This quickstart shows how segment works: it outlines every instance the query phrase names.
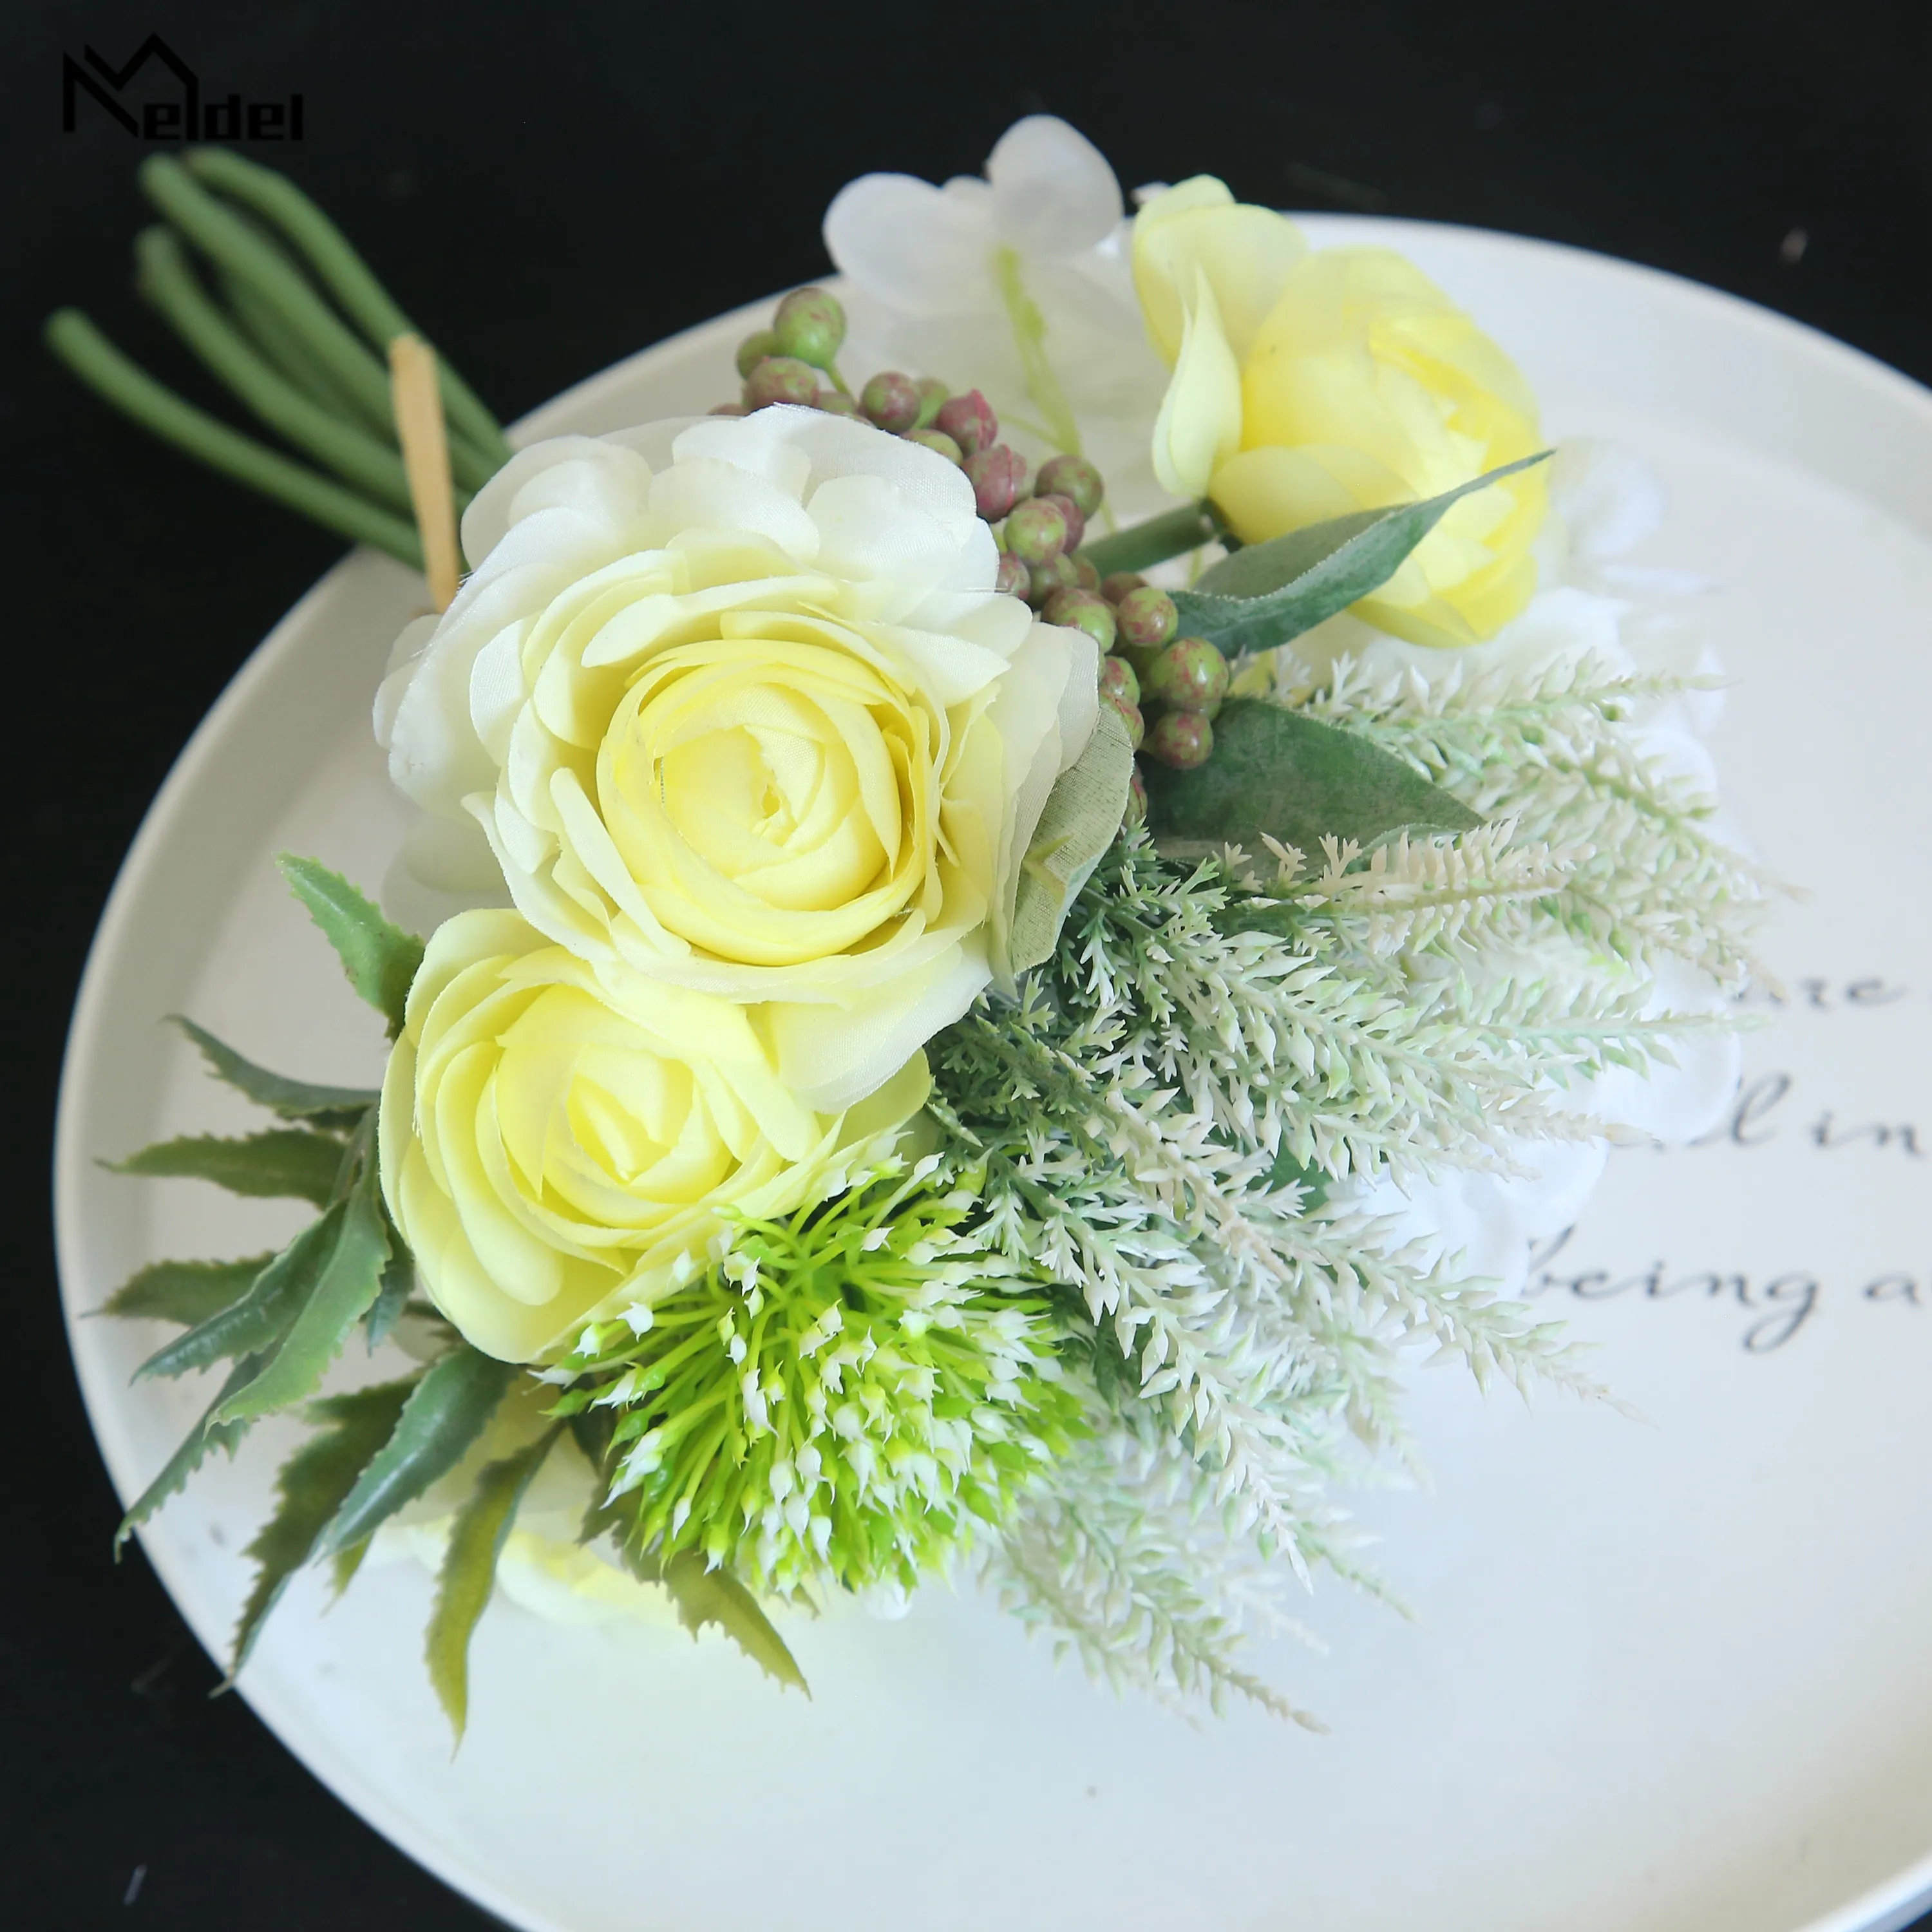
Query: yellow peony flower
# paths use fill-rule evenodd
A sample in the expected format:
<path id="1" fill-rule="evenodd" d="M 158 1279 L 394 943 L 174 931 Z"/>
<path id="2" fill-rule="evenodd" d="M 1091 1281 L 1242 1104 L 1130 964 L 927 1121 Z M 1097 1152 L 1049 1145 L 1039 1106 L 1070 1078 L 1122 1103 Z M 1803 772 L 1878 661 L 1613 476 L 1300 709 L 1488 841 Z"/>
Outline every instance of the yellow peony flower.
<path id="1" fill-rule="evenodd" d="M 1162 484 L 1178 495 L 1209 496 L 1241 540 L 1252 543 L 1348 513 L 1434 496 L 1540 448 L 1536 400 L 1503 351 L 1413 265 L 1388 250 L 1349 248 L 1310 254 L 1295 224 L 1270 210 L 1237 203 L 1220 181 L 1200 176 L 1162 193 L 1141 210 L 1134 227 L 1134 273 L 1150 338 L 1174 372 L 1156 425 L 1154 460 Z M 1458 502 L 1386 585 L 1356 608 L 1366 620 L 1414 644 L 1462 646 L 1491 636 L 1526 605 L 1536 581 L 1530 547 L 1545 514 L 1545 481 L 1539 467 Z"/>
<path id="2" fill-rule="evenodd" d="M 661 1298 L 687 1280 L 729 1211 L 769 1218 L 814 1204 L 844 1189 L 852 1168 L 883 1150 L 922 1106 L 930 1084 L 922 1053 L 843 1114 L 814 1112 L 781 1079 L 757 1009 L 650 980 L 619 965 L 598 970 L 548 940 L 516 913 L 484 910 L 458 914 L 432 935 L 386 1072 L 378 1120 L 383 1195 L 433 1301 L 470 1342 L 500 1360 L 538 1360 L 572 1342 L 586 1320 Z"/>
<path id="3" fill-rule="evenodd" d="M 992 982 L 1003 981 L 1023 860 L 1052 785 L 1082 753 L 1097 719 L 1097 652 L 1084 632 L 1047 625 L 994 587 L 998 555 L 962 471 L 929 450 L 815 410 L 777 408 L 592 439 L 563 438 L 521 452 L 470 505 L 463 535 L 476 568 L 448 613 L 405 634 L 376 710 L 397 784 L 428 813 L 405 854 L 420 877 L 448 872 L 465 834 L 474 842 L 472 880 L 488 895 L 493 884 L 544 934 L 590 962 L 616 962 L 688 989 L 762 1006 L 784 1078 L 814 1107 L 836 1112 L 887 1078 Z"/>

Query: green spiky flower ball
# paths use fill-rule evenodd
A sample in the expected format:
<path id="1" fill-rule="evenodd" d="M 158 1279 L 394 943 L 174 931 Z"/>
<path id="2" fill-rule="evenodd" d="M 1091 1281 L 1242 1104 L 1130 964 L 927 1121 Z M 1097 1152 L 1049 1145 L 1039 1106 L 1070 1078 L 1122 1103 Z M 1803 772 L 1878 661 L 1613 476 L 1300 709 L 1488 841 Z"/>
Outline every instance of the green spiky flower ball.
<path id="1" fill-rule="evenodd" d="M 692 1550 L 758 1588 L 790 1597 L 819 1584 L 911 1589 L 922 1574 L 965 1545 L 974 1525 L 1000 1522 L 1021 1486 L 1069 1441 L 1079 1411 L 1060 1382 L 1047 1302 L 966 1225 L 977 1200 L 970 1177 L 949 1171 L 937 1155 L 872 1176 L 830 1204 L 778 1222 L 740 1222 L 704 1274 L 662 1302 L 589 1329 L 555 1376 L 571 1380 L 558 1412 L 614 1420 L 605 1454 L 609 1494 L 632 1551 L 659 1560 Z"/>

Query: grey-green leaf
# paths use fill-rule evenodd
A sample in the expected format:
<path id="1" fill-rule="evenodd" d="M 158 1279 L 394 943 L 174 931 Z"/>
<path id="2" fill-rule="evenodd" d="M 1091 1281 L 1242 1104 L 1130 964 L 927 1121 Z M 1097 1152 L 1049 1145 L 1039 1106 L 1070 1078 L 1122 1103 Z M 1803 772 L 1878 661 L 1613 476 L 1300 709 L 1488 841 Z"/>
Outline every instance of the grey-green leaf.
<path id="1" fill-rule="evenodd" d="M 118 1557 L 118 1550 L 140 1524 L 145 1522 L 168 1498 L 181 1490 L 213 1448 L 220 1448 L 230 1454 L 250 1425 L 248 1421 L 218 1422 L 214 1418 L 223 1402 L 255 1373 L 260 1366 L 259 1358 L 247 1358 L 236 1365 L 215 1398 L 160 1472 L 122 1518 L 116 1533 L 114 1547 Z"/>
<path id="2" fill-rule="evenodd" d="M 136 1378 L 176 1376 L 209 1367 L 218 1360 L 258 1354 L 264 1360 L 284 1338 L 309 1298 L 336 1246 L 344 1210 L 338 1203 L 301 1232 L 280 1254 L 268 1258 L 244 1294 L 157 1351 L 136 1371 Z"/>
<path id="3" fill-rule="evenodd" d="M 454 1468 L 485 1427 L 517 1373 L 517 1369 L 464 1344 L 433 1364 L 416 1387 L 390 1439 L 364 1470 L 320 1540 L 319 1554 L 334 1554 L 362 1541 L 385 1520 Z"/>
<path id="4" fill-rule="evenodd" d="M 329 1126 L 352 1126 L 380 1097 L 378 1091 L 324 1085 L 298 1081 L 259 1066 L 185 1016 L 176 1015 L 170 1018 L 200 1049 L 215 1076 L 284 1119 L 311 1120 Z"/>
<path id="5" fill-rule="evenodd" d="M 1358 512 L 1242 548 L 1205 572 L 1192 590 L 1173 592 L 1182 632 L 1208 638 L 1229 657 L 1273 649 L 1300 634 L 1372 592 L 1390 578 L 1456 501 L 1548 459 L 1544 451 L 1502 466 L 1427 500 Z"/>
<path id="6" fill-rule="evenodd" d="M 1214 723 L 1214 752 L 1204 765 L 1180 772 L 1148 762 L 1143 772 L 1149 795 L 1149 823 L 1157 840 L 1238 844 L 1257 856 L 1263 851 L 1263 833 L 1316 856 L 1324 835 L 1366 845 L 1396 832 L 1454 833 L 1474 829 L 1480 819 L 1453 795 L 1359 736 L 1268 701 L 1245 699 L 1228 701 Z"/>
<path id="7" fill-rule="evenodd" d="M 112 1171 L 131 1175 L 204 1179 L 238 1195 L 262 1198 L 294 1198 L 325 1207 L 332 1197 L 346 1148 L 340 1139 L 304 1128 L 276 1128 L 244 1137 L 186 1136 L 152 1144 L 118 1162 L 103 1162 Z"/>
<path id="8" fill-rule="evenodd" d="M 344 1204 L 338 1232 L 314 1288 L 260 1375 L 223 1405 L 220 1419 L 260 1415 L 290 1406 L 312 1394 L 349 1333 L 376 1299 L 388 1250 L 372 1173 L 366 1172 Z"/>
<path id="9" fill-rule="evenodd" d="M 353 991 L 386 1016 L 392 1040 L 401 1031 L 407 992 L 423 958 L 423 942 L 391 924 L 369 900 L 345 879 L 314 860 L 284 853 L 278 862 L 294 892 L 337 951 Z"/>
<path id="10" fill-rule="evenodd" d="M 264 1622 L 295 1573 L 311 1558 L 322 1529 L 333 1519 L 363 1469 L 391 1435 L 414 1382 L 411 1378 L 330 1398 L 315 1404 L 310 1416 L 323 1426 L 284 1462 L 277 1480 L 278 1504 L 274 1514 L 248 1547 L 246 1553 L 256 1561 L 256 1574 L 237 1626 L 226 1681 L 232 1684 L 246 1661 Z"/>
<path id="11" fill-rule="evenodd" d="M 466 1722 L 468 1650 L 472 1635 L 491 1594 L 498 1561 L 522 1498 L 562 1430 L 560 1424 L 508 1457 L 490 1462 L 479 1474 L 476 1487 L 455 1520 L 440 1572 L 436 1600 L 426 1638 L 426 1658 L 431 1682 L 460 1742 Z"/>
<path id="12" fill-rule="evenodd" d="M 163 1261 L 142 1268 L 110 1297 L 98 1312 L 122 1318 L 160 1319 L 192 1328 L 226 1309 L 242 1298 L 274 1256 L 268 1253 L 231 1261 Z"/>
<path id="13" fill-rule="evenodd" d="M 810 1696 L 808 1684 L 785 1644 L 749 1591 L 730 1573 L 722 1568 L 706 1568 L 704 1558 L 688 1550 L 675 1555 L 661 1567 L 661 1580 L 675 1603 L 681 1623 L 695 1636 L 705 1624 L 716 1624 L 769 1676 Z"/>
<path id="14" fill-rule="evenodd" d="M 1007 951 L 1010 968 L 1016 976 L 1052 957 L 1070 903 L 1121 827 L 1134 766 L 1134 752 L 1121 716 L 1112 704 L 1102 700 L 1095 729 L 1078 762 L 1060 777 L 1050 793 L 1021 869 Z"/>

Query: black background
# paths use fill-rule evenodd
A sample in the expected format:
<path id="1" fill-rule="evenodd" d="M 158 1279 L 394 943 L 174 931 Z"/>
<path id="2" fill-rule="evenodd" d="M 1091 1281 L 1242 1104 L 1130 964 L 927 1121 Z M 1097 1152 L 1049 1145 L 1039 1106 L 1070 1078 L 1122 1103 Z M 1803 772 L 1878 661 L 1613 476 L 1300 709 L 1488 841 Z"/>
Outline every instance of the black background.
<path id="1" fill-rule="evenodd" d="M 1216 171 L 1244 199 L 1305 208 L 1354 206 L 1550 236 L 1678 272 L 1778 308 L 1932 380 L 1932 6 L 1852 0 L 1650 0 L 1476 8 L 1372 0 L 1174 0 L 1162 8 L 1018 0 L 878 14 L 747 2 L 422 10 L 397 4 L 36 6 L 16 3 L 0 29 L 0 614 L 14 688 L 4 720 L 8 995 L 6 1380 L 0 1400 L 0 1911 L 16 1926 L 311 1928 L 475 1926 L 481 1917 L 351 1817 L 230 1697 L 208 1700 L 215 1675 L 137 1555 L 114 1570 L 107 1554 L 116 1512 L 68 1369 L 53 1279 L 46 1174 L 62 1026 L 98 910 L 148 801 L 193 727 L 260 637 L 340 551 L 334 541 L 186 466 L 100 409 L 54 368 L 36 339 L 49 310 L 76 302 L 143 359 L 195 386 L 129 289 L 128 243 L 147 218 L 132 180 L 141 146 L 85 102 L 76 134 L 60 131 L 59 54 L 89 43 L 117 63 L 158 30 L 218 94 L 306 98 L 304 142 L 251 152 L 297 174 L 505 419 L 647 342 L 823 268 L 818 218 L 838 184 L 868 168 L 969 173 L 1019 113 L 1060 112 L 1099 142 L 1126 183 Z M 647 1835 L 640 1830 L 639 1923 L 650 1922 Z"/>

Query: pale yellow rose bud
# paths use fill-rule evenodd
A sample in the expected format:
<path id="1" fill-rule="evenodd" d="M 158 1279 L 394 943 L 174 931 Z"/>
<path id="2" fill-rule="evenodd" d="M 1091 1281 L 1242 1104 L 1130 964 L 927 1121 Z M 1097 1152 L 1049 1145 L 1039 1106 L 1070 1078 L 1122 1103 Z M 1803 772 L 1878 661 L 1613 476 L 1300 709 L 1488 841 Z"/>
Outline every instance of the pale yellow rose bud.
<path id="1" fill-rule="evenodd" d="M 1209 496 L 1242 541 L 1252 543 L 1353 512 L 1435 496 L 1541 447 L 1535 400 L 1509 358 L 1420 271 L 1391 250 L 1355 248 L 1306 254 L 1298 229 L 1272 211 L 1235 203 L 1222 184 L 1201 176 L 1150 200 L 1135 224 L 1134 272 L 1150 337 L 1174 371 L 1155 432 L 1155 467 L 1164 485 L 1179 495 Z M 1461 646 L 1490 637 L 1524 608 L 1535 586 L 1532 545 L 1545 513 L 1545 483 L 1538 468 L 1461 500 L 1385 586 L 1356 608 L 1366 620 L 1416 644 Z"/>
<path id="2" fill-rule="evenodd" d="M 841 1114 L 814 1112 L 780 1078 L 758 1008 L 655 981 L 620 966 L 593 970 L 509 911 L 477 910 L 448 920 L 430 939 L 386 1073 L 378 1122 L 384 1197 L 434 1304 L 474 1346 L 507 1361 L 541 1359 L 570 1344 L 586 1321 L 660 1298 L 682 1283 L 731 1214 L 766 1219 L 816 1204 L 847 1186 L 852 1169 L 881 1155 L 924 1102 L 930 1080 L 921 1054 L 863 1102 Z"/>

